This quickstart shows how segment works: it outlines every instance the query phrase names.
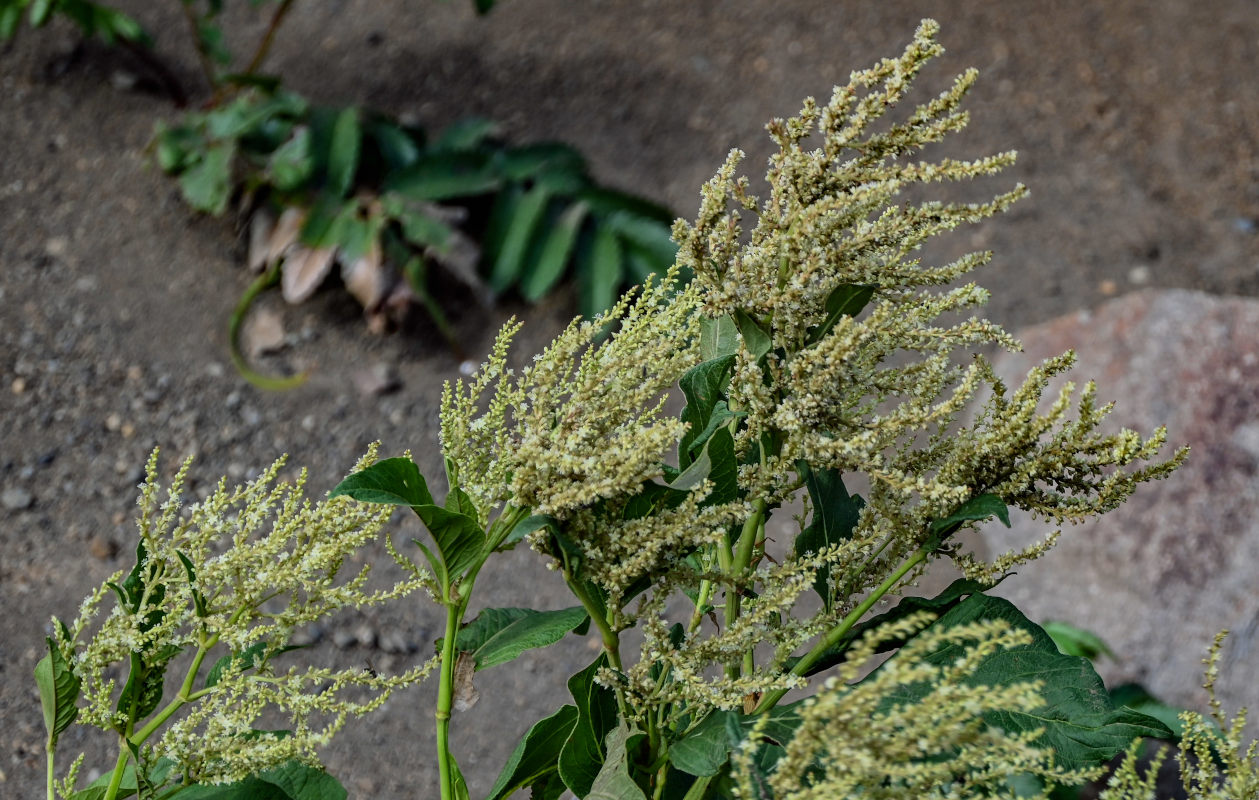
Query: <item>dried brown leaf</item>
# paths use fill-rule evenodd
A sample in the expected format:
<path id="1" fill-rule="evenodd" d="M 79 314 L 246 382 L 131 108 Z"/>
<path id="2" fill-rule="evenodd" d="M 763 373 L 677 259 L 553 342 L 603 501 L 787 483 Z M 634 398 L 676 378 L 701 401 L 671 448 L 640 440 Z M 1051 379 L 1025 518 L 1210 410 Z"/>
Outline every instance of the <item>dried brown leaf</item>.
<path id="1" fill-rule="evenodd" d="M 474 685 L 473 678 L 475 667 L 475 660 L 470 653 L 460 651 L 457 656 L 454 674 L 454 709 L 461 712 L 471 709 L 479 699 L 479 694 Z"/>
<path id="2" fill-rule="evenodd" d="M 256 210 L 250 221 L 249 242 L 247 261 L 248 269 L 252 272 L 257 273 L 262 271 L 268 266 L 271 236 L 275 228 L 275 217 L 269 208 L 264 207 Z"/>
<path id="3" fill-rule="evenodd" d="M 303 301 L 313 294 L 329 274 L 337 252 L 335 247 L 319 248 L 309 248 L 299 245 L 290 251 L 283 264 L 281 280 L 282 295 L 287 302 L 295 304 Z"/>
<path id="4" fill-rule="evenodd" d="M 306 211 L 293 207 L 287 207 L 282 214 L 273 229 L 269 240 L 266 261 L 267 266 L 273 265 L 279 261 L 291 247 L 297 244 L 299 234 L 306 217 Z"/>

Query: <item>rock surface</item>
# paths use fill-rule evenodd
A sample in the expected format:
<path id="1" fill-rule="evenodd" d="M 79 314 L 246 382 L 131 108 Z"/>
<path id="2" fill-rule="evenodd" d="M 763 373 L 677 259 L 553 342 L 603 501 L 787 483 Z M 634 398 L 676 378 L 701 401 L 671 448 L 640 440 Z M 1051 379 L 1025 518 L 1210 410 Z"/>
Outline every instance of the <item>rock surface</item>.
<path id="1" fill-rule="evenodd" d="M 1013 383 L 1035 363 L 1069 349 L 1077 350 L 1078 364 L 1068 377 L 1079 385 L 1091 378 L 1097 381 L 1100 399 L 1116 401 L 1110 422 L 1146 433 L 1163 424 L 1169 431 L 1169 446 L 1190 445 L 1190 460 L 1167 480 L 1145 485 L 1125 505 L 1101 519 L 1064 531 L 1057 547 L 1041 561 L 1024 567 L 999 589 L 1035 620 L 1058 619 L 1095 631 L 1105 639 L 1120 660 L 1098 665 L 1108 684 L 1137 680 L 1167 702 L 1187 707 L 1204 708 L 1201 660 L 1215 632 L 1226 627 L 1232 632 L 1225 646 L 1219 694 L 1228 712 L 1243 704 L 1259 710 L 1259 463 L 1259 301 L 1180 290 L 1147 290 L 1123 296 L 1094 310 L 1075 313 L 1018 332 L 1026 351 L 999 357 L 995 364 L 1002 377 Z M 1011 531 L 991 526 L 983 533 L 993 554 L 1043 537 L 1046 527 L 1024 515 Z"/>

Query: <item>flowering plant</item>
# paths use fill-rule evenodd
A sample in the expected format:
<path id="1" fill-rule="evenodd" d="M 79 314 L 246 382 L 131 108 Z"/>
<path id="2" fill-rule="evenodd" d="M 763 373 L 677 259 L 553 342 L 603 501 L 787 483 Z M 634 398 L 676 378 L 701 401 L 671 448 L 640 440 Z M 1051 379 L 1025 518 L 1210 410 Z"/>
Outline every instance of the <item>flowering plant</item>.
<path id="1" fill-rule="evenodd" d="M 307 711 L 343 717 L 371 706 L 303 694 L 302 682 L 361 683 L 383 694 L 437 669 L 437 759 L 442 800 L 469 796 L 449 742 L 452 719 L 476 675 L 574 631 L 597 630 L 603 652 L 567 683 L 574 699 L 534 725 L 519 743 L 487 796 L 499 800 L 526 788 L 537 798 L 831 798 L 1035 796 L 1087 780 L 1140 736 L 1172 737 L 1159 720 L 1113 703 L 1087 659 L 1061 654 L 1045 631 L 988 589 L 1053 543 L 983 559 L 958 543 L 958 531 L 1018 510 L 1057 524 L 1112 510 L 1145 481 L 1167 476 L 1187 456 L 1183 448 L 1159 460 L 1166 433 L 1101 432 L 1106 413 L 1090 382 L 1076 395 L 1069 383 L 1041 410 L 1048 379 L 1071 366 L 1070 352 L 1040 365 L 1011 390 L 970 347 L 1019 345 L 993 322 L 959 316 L 988 297 L 975 284 L 944 288 L 990 259 L 978 252 L 941 266 L 926 266 L 914 255 L 930 236 L 1002 211 L 1025 193 L 1019 185 L 985 203 L 895 202 L 911 185 L 992 175 L 1015 159 L 1011 152 L 974 160 L 916 161 L 919 151 L 967 123 L 959 104 L 976 77 L 973 70 L 899 121 L 874 129 L 940 47 L 928 20 L 902 55 L 855 74 L 822 106 L 808 99 L 800 116 L 768 126 L 779 151 L 770 161 L 767 199 L 753 197 L 735 152 L 705 188 L 697 222 L 675 224 L 679 264 L 590 321 L 575 321 L 521 370 L 508 367 L 515 322 L 505 326 L 480 372 L 443 392 L 441 427 L 447 493 L 439 503 L 411 458 L 368 459 L 316 507 L 270 497 L 257 483 L 235 495 L 220 492 L 177 527 L 168 508 L 159 524 L 143 523 L 137 570 L 116 588 L 120 606 L 85 647 L 85 621 L 59 629 L 44 669 L 51 746 L 76 712 L 60 700 L 87 686 L 83 721 L 118 731 L 123 743 L 107 798 L 117 797 L 130 761 L 134 784 L 170 782 L 162 797 L 253 797 L 224 793 L 311 763 L 310 751 L 334 726 L 315 731 Z M 290 628 L 336 606 L 388 599 L 420 586 L 447 612 L 438 658 L 398 678 L 274 672 Z M 465 619 L 483 564 L 523 541 L 544 556 L 575 597 L 572 608 L 495 608 Z M 331 582 L 346 550 L 375 533 L 388 506 L 409 506 L 428 529 L 420 564 L 389 548 L 412 578 L 383 594 L 363 595 L 357 577 L 340 589 Z M 231 648 L 214 684 L 195 690 L 191 681 L 147 723 L 172 646 L 206 651 L 219 640 Z M 252 732 L 252 717 L 175 712 L 196 701 L 219 699 L 293 710 L 293 736 Z M 1235 739 L 1214 740 L 1199 723 L 1190 751 L 1205 770 L 1216 747 L 1242 788 L 1251 768 Z M 904 595 L 931 561 L 950 558 L 965 575 L 933 598 Z M 204 531 L 252 530 L 273 505 L 279 512 L 273 533 L 256 546 L 242 533 L 217 557 Z M 98 666 L 131 653 L 131 677 L 116 710 L 101 700 L 113 690 Z M 1130 765 L 1116 780 L 1115 798 L 1142 798 L 1143 780 Z M 787 540 L 773 541 L 766 524 L 800 503 Z M 687 402 L 678 419 L 664 414 L 665 397 L 678 384 Z M 287 611 L 262 613 L 266 600 L 290 597 Z M 225 514 L 230 497 L 246 501 L 235 523 Z M 172 723 L 154 747 L 146 741 L 167 720 Z M 961 411 L 977 397 L 980 411 L 967 421 Z M 189 748 L 193 734 L 217 745 Z M 84 607 L 89 619 L 105 590 Z"/>

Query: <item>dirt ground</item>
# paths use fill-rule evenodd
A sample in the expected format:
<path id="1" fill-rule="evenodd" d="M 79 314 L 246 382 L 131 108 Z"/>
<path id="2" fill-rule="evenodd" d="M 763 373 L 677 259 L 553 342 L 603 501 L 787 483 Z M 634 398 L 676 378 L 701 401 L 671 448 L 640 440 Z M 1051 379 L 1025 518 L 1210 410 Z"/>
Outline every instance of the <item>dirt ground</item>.
<path id="1" fill-rule="evenodd" d="M 982 70 L 970 104 L 972 124 L 952 150 L 974 156 L 1015 147 L 1018 167 L 980 187 L 991 194 L 1019 179 L 1033 194 L 1006 217 L 958 235 L 955 246 L 993 248 L 999 256 L 980 280 L 994 292 L 989 316 L 1013 330 L 1145 286 L 1187 287 L 1232 294 L 1259 294 L 1259 10 L 1252 0 L 1019 2 L 655 1 L 508 0 L 483 20 L 462 0 L 331 0 L 301 5 L 281 33 L 268 67 L 317 102 L 362 104 L 409 117 L 434 128 L 472 113 L 500 120 L 514 141 L 564 138 L 587 154 L 599 179 L 668 204 L 682 217 L 694 214 L 700 185 L 736 144 L 748 151 L 753 176 L 770 150 L 761 126 L 877 58 L 899 52 L 922 16 L 938 17 L 948 55 L 919 81 L 936 92 L 966 65 Z M 92 44 L 76 52 L 77 33 L 61 22 L 0 46 L 0 485 L 7 498 L 0 520 L 0 797 L 42 797 L 43 729 L 32 676 L 49 615 L 73 616 L 80 598 L 130 557 L 135 486 L 147 453 L 160 444 L 167 475 L 187 453 L 197 455 L 191 494 L 204 493 L 221 474 L 244 479 L 282 453 L 310 469 L 313 491 L 330 488 L 373 439 L 390 455 L 411 448 L 429 475 L 438 476 L 435 408 L 442 381 L 457 375 L 458 362 L 424 322 L 402 336 L 368 335 L 355 304 L 331 289 L 299 308 L 263 302 L 281 313 L 292 344 L 265 366 L 314 367 L 310 383 L 287 394 L 264 394 L 238 378 L 227 359 L 225 320 L 248 281 L 232 221 L 194 217 L 143 152 L 155 122 L 176 114 L 127 57 Z M 564 678 L 593 656 L 585 641 L 570 640 L 481 675 L 481 702 L 456 720 L 456 749 L 474 797 L 486 791 L 521 731 L 565 700 Z M 356 798 L 433 797 L 431 687 L 423 687 L 344 734 L 326 760 Z M 427 655 L 440 626 L 437 609 L 418 600 L 329 625 L 308 654 L 323 663 L 397 670 Z M 520 312 L 528 321 L 520 352 L 533 352 L 573 311 L 562 295 L 537 308 L 459 309 L 455 316 L 468 353 L 483 353 L 504 316 Z M 534 555 L 524 550 L 483 578 L 485 604 L 557 607 L 565 594 Z M 159 35 L 159 51 L 186 83 L 202 92 L 176 3 L 134 2 L 119 3 Z M 398 370 L 401 390 L 367 397 L 355 389 L 354 371 L 379 363 Z M 107 769 L 104 743 L 77 732 L 63 739 L 62 753 L 87 748 L 87 770 Z M 252 42 L 262 25 L 244 3 L 228 17 L 230 32 Z"/>

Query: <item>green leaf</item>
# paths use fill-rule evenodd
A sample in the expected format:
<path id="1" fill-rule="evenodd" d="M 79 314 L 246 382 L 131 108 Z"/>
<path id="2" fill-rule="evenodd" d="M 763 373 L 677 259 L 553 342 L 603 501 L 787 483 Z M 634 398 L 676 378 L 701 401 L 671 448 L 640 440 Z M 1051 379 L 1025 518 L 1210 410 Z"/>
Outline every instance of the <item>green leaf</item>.
<path id="1" fill-rule="evenodd" d="M 738 350 L 738 329 L 733 319 L 727 315 L 716 319 L 705 318 L 701 320 L 701 358 L 705 361 L 710 361 L 726 356 L 736 354 Z"/>
<path id="2" fill-rule="evenodd" d="M 237 653 L 230 653 L 219 658 L 212 666 L 206 678 L 205 688 L 215 687 L 234 660 L 242 671 L 260 666 L 267 648 L 267 642 L 260 641 Z"/>
<path id="3" fill-rule="evenodd" d="M 496 156 L 495 162 L 501 175 L 510 181 L 524 181 L 549 172 L 559 172 L 582 176 L 586 174 L 587 168 L 584 159 L 577 150 L 566 144 L 554 142 L 547 142 L 504 150 Z"/>
<path id="4" fill-rule="evenodd" d="M 612 306 L 617 298 L 617 289 L 621 286 L 624 269 L 624 258 L 620 241 L 614 232 L 603 225 L 598 225 L 587 246 L 582 247 L 578 257 L 577 272 L 579 291 L 579 312 L 589 320 Z"/>
<path id="5" fill-rule="evenodd" d="M 1095 663 L 1103 654 L 1114 661 L 1115 655 L 1097 634 L 1059 621 L 1046 621 L 1041 626 L 1053 640 L 1060 651 L 1066 655 L 1084 657 Z"/>
<path id="6" fill-rule="evenodd" d="M 496 0 L 473 0 L 475 9 L 477 13 L 483 15 L 488 13 L 494 7 Z"/>
<path id="7" fill-rule="evenodd" d="M 511 209 L 512 214 L 491 269 L 488 285 L 493 292 L 502 292 L 515 283 L 523 270 L 530 243 L 544 217 L 550 195 L 543 187 L 534 187 L 520 196 Z"/>
<path id="8" fill-rule="evenodd" d="M 582 799 L 588 795 L 605 761 L 604 742 L 608 734 L 616 727 L 617 710 L 615 697 L 611 691 L 594 683 L 594 675 L 607 664 L 606 654 L 601 654 L 592 664 L 569 679 L 568 687 L 575 701 L 578 713 L 577 722 L 561 750 L 557 764 L 560 777 L 571 791 Z"/>
<path id="9" fill-rule="evenodd" d="M 483 610 L 477 618 L 460 632 L 457 641 L 458 650 L 470 653 L 476 664 L 476 671 L 513 660 L 526 650 L 544 647 L 560 640 L 566 633 L 583 624 L 589 618 L 584 607 L 577 606 L 555 611 L 540 611 L 516 608 Z"/>
<path id="10" fill-rule="evenodd" d="M 1143 685 L 1132 683 L 1120 685 L 1109 690 L 1109 694 L 1114 705 L 1131 709 L 1156 719 L 1167 727 L 1173 734 L 1173 740 L 1179 742 L 1184 733 L 1184 723 L 1179 716 L 1185 709 L 1168 705 L 1154 696 Z"/>
<path id="11" fill-rule="evenodd" d="M 294 131 L 291 138 L 273 152 L 268 161 L 267 171 L 272 185 L 280 191 L 292 191 L 304 186 L 314 172 L 314 162 L 311 153 L 311 134 L 309 128 L 300 125 Z"/>
<path id="12" fill-rule="evenodd" d="M 772 346 L 771 336 L 751 317 L 739 308 L 734 311 L 734 321 L 743 340 L 744 346 L 752 356 L 754 360 L 758 360 L 763 356 L 768 353 Z"/>
<path id="13" fill-rule="evenodd" d="M 466 152 L 474 150 L 498 133 L 499 127 L 497 123 L 489 119 L 472 117 L 459 120 L 447 127 L 431 146 L 433 150 L 439 152 Z"/>
<path id="14" fill-rule="evenodd" d="M 667 208 L 639 196 L 603 187 L 591 185 L 578 193 L 577 198 L 587 203 L 593 214 L 599 217 L 609 216 L 619 212 L 631 217 L 644 218 L 671 227 L 675 215 Z"/>
<path id="15" fill-rule="evenodd" d="M 1169 738 L 1172 732 L 1158 720 L 1130 709 L 1115 707 L 1101 680 L 1087 659 L 1060 654 L 1051 638 L 1006 600 L 977 593 L 954 607 L 926 629 L 947 628 L 976 621 L 1001 620 L 1032 635 L 1032 644 L 999 651 L 987 657 L 963 683 L 975 687 L 995 687 L 1026 682 L 1038 682 L 1045 705 L 1032 711 L 1005 710 L 986 714 L 986 723 L 1015 735 L 1043 729 L 1037 745 L 1054 750 L 1056 766 L 1069 770 L 1088 768 L 1101 764 L 1121 752 L 1137 737 Z M 903 706 L 921 702 L 934 687 L 921 683 L 898 687 L 886 700 Z M 962 646 L 949 644 L 926 656 L 923 661 L 940 666 L 951 665 L 963 652 Z"/>
<path id="16" fill-rule="evenodd" d="M 663 272 L 675 262 L 677 254 L 677 245 L 672 241 L 670 225 L 655 219 L 628 212 L 617 212 L 607 216 L 605 223 L 645 256 L 651 265 L 654 272 Z"/>
<path id="17" fill-rule="evenodd" d="M 321 191 L 316 197 L 308 212 L 299 235 L 299 241 L 308 247 L 315 248 L 327 247 L 334 244 L 338 220 L 346 205 L 343 199 Z"/>
<path id="18" fill-rule="evenodd" d="M 487 165 L 484 157 L 476 154 L 440 153 L 423 157 L 407 168 L 394 172 L 385 179 L 384 189 L 397 192 L 412 200 L 430 202 L 479 196 L 492 192 L 500 187 L 502 181 Z"/>
<path id="19" fill-rule="evenodd" d="M 731 415 L 723 400 L 735 359 L 735 355 L 726 355 L 707 360 L 692 368 L 678 382 L 688 402 L 679 419 L 690 426 L 678 444 L 679 466 L 683 470 L 693 461 L 693 450 L 704 443 L 711 434 L 710 423 L 720 404 L 725 411 L 723 416 L 728 419 Z"/>
<path id="20" fill-rule="evenodd" d="M 991 587 L 973 580 L 957 579 L 933 598 L 906 597 L 890 610 L 870 618 L 852 628 L 844 638 L 828 651 L 804 673 L 806 677 L 819 673 L 844 661 L 844 655 L 851 643 L 869 631 L 926 610 L 938 616 L 959 604 L 966 598 Z M 875 652 L 887 652 L 901 647 L 908 639 L 901 637 L 883 641 Z M 799 659 L 791 658 L 784 665 L 784 669 L 791 670 Z"/>
<path id="21" fill-rule="evenodd" d="M 434 500 L 417 465 L 410 458 L 398 457 L 379 461 L 362 470 L 347 477 L 330 492 L 329 499 L 344 495 L 363 502 L 395 505 L 414 506 L 434 504 Z"/>
<path id="22" fill-rule="evenodd" d="M 369 124 L 369 131 L 376 143 L 385 164 L 390 171 L 402 170 L 414 164 L 420 158 L 420 144 L 407 132 L 397 125 L 384 121 L 375 121 Z"/>
<path id="23" fill-rule="evenodd" d="M 198 588 L 196 582 L 196 578 L 194 566 L 189 558 L 181 552 L 176 551 L 177 556 L 184 568 L 187 576 L 196 614 L 200 618 L 204 618 L 208 613 L 208 608 L 204 594 Z"/>
<path id="24" fill-rule="evenodd" d="M 646 796 L 631 776 L 629 770 L 628 749 L 637 745 L 646 735 L 623 723 L 610 732 L 606 739 L 606 759 L 584 800 L 646 800 Z"/>
<path id="25" fill-rule="evenodd" d="M 439 252 L 443 252 L 454 235 L 454 231 L 451 226 L 427 213 L 424 205 L 410 202 L 400 195 L 389 193 L 381 196 L 381 207 L 387 215 L 398 221 L 405 237 L 412 244 L 421 248 L 432 248 Z"/>
<path id="26" fill-rule="evenodd" d="M 45 24 L 49 18 L 53 3 L 52 0 L 33 0 L 30 6 L 29 13 L 29 24 L 33 27 L 38 28 Z"/>
<path id="27" fill-rule="evenodd" d="M 182 651 L 181 647 L 166 645 L 147 658 L 138 653 L 131 653 L 128 679 L 119 696 L 117 710 L 135 722 L 145 719 L 157 709 L 163 697 L 165 673 L 168 663 Z"/>
<path id="28" fill-rule="evenodd" d="M 817 552 L 830 545 L 837 544 L 851 537 L 865 503 L 859 495 L 849 495 L 843 482 L 841 471 L 829 468 L 815 470 L 803 461 L 798 461 L 796 465 L 804 480 L 812 505 L 812 518 L 809 525 L 800 532 L 795 541 L 795 554 L 800 556 L 808 552 Z M 814 587 L 823 600 L 828 612 L 834 603 L 829 583 L 830 565 L 823 565 L 814 576 Z"/>
<path id="29" fill-rule="evenodd" d="M 562 529 L 561 523 L 557 518 L 547 515 L 533 515 L 517 523 L 505 540 L 505 544 L 518 542 L 534 531 L 549 527 L 559 533 Z"/>
<path id="30" fill-rule="evenodd" d="M 836 323 L 844 316 L 854 317 L 862 310 L 872 297 L 875 290 L 873 286 L 842 284 L 831 291 L 825 302 L 827 317 L 824 322 L 811 330 L 808 337 L 808 344 L 816 343 L 832 330 Z"/>
<path id="31" fill-rule="evenodd" d="M 998 495 L 992 494 L 982 494 L 972 498 L 961 505 L 949 516 L 932 522 L 930 529 L 931 534 L 950 534 L 958 529 L 963 522 L 983 520 L 996 516 L 1006 527 L 1010 527 L 1008 508 Z"/>
<path id="32" fill-rule="evenodd" d="M 40 660 L 36 666 L 34 673 L 39 692 L 42 710 L 49 741 L 55 743 L 62 732 L 72 724 L 78 715 L 77 699 L 80 693 L 81 681 L 74 673 L 55 641 L 50 637 L 45 637 L 49 653 Z"/>
<path id="33" fill-rule="evenodd" d="M 335 196 L 344 197 L 352 186 L 358 166 L 362 135 L 357 108 L 346 108 L 339 112 L 332 129 L 327 160 L 327 189 Z"/>
<path id="34" fill-rule="evenodd" d="M 232 165 L 236 149 L 235 141 L 227 141 L 211 144 L 200 161 L 188 168 L 180 177 L 180 187 L 185 200 L 196 209 L 218 216 L 226 210 L 232 187 Z"/>
<path id="35" fill-rule="evenodd" d="M 550 776 L 557 775 L 558 769 L 557 763 L 562 747 L 576 725 L 578 714 L 576 706 L 564 705 L 557 712 L 533 725 L 516 747 L 487 795 L 486 800 L 503 800 L 516 791 L 537 784 Z"/>
<path id="36" fill-rule="evenodd" d="M 760 716 L 746 715 L 733 711 L 713 711 L 685 736 L 670 746 L 669 755 L 673 766 L 685 773 L 698 777 L 709 777 L 719 773 L 736 747 L 740 746 L 760 720 Z M 761 733 L 762 738 L 782 746 L 790 741 L 801 721 L 798 712 L 799 702 L 773 708 L 768 714 L 768 719 Z"/>
<path id="37" fill-rule="evenodd" d="M 543 242 L 539 255 L 533 263 L 527 263 L 520 278 L 520 291 L 525 300 L 531 303 L 536 302 L 552 289 L 564 273 L 574 249 L 578 233 L 588 211 L 584 203 L 577 203 L 565 209 Z"/>
<path id="38" fill-rule="evenodd" d="M 669 488 L 681 491 L 690 491 L 707 479 L 713 484 L 702 505 L 710 506 L 733 501 L 738 497 L 737 461 L 735 454 L 733 437 L 729 429 L 724 427 L 719 429 L 708 438 L 697 458 L 691 464 L 669 483 Z"/>
<path id="39" fill-rule="evenodd" d="M 466 515 L 450 511 L 437 505 L 420 505 L 411 507 L 424 523 L 433 538 L 445 568 L 451 578 L 456 579 L 483 557 L 486 537 L 477 520 Z"/>
<path id="40" fill-rule="evenodd" d="M 172 795 L 167 800 L 346 800 L 348 793 L 337 780 L 322 770 L 293 760 L 235 783 L 216 785 L 195 785 L 184 788 Z"/>

